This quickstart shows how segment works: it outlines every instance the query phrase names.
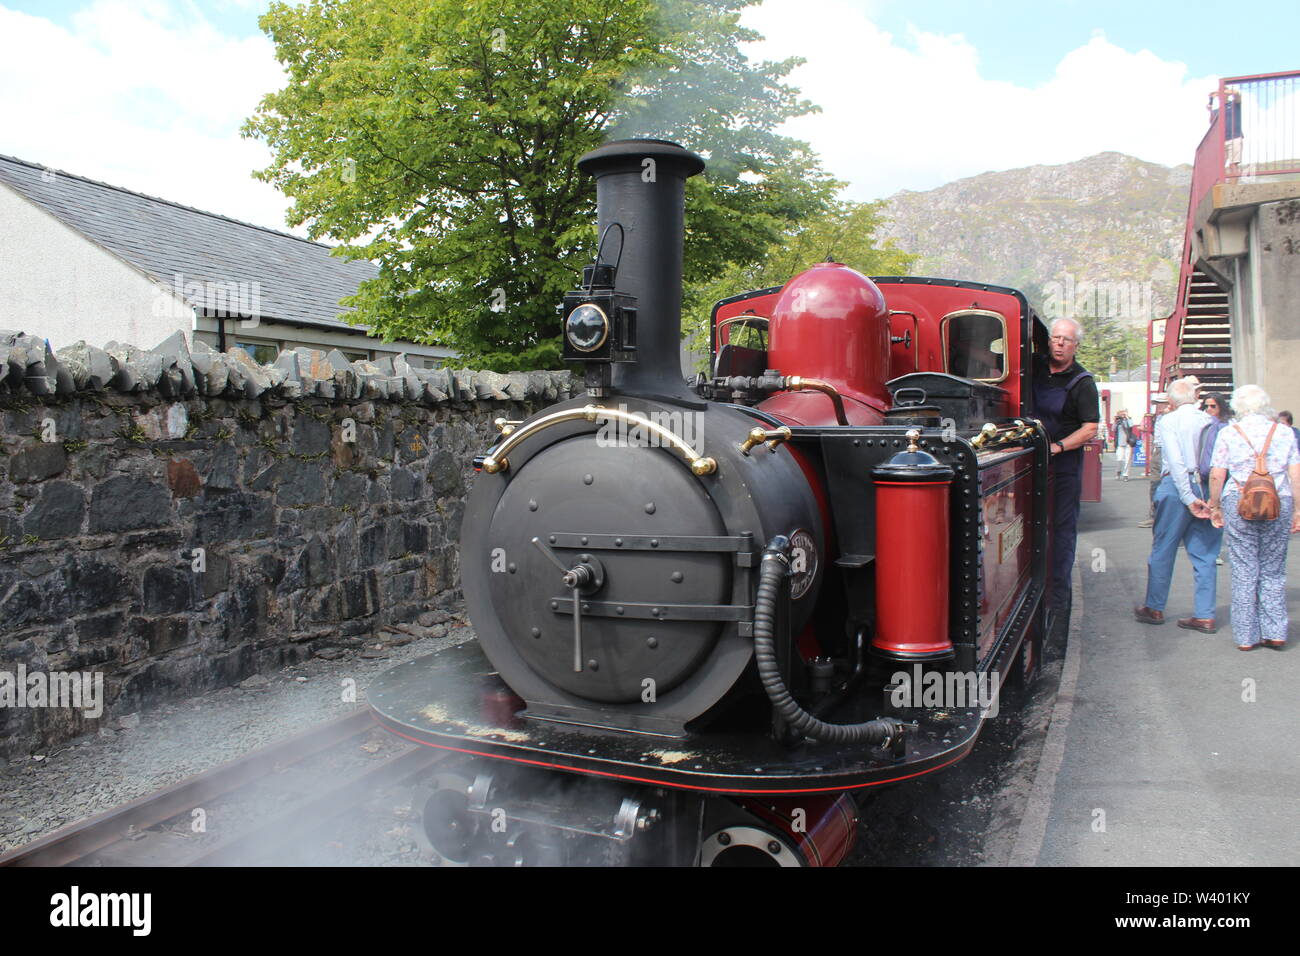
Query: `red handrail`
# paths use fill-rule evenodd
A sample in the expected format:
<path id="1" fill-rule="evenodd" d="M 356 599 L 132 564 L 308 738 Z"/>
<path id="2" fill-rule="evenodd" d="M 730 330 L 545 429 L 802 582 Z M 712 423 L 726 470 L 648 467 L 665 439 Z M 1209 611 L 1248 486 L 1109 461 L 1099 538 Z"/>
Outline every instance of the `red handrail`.
<path id="1" fill-rule="evenodd" d="M 1186 311 L 1188 287 L 1195 272 L 1192 239 L 1196 211 L 1203 199 L 1216 185 L 1275 175 L 1300 174 L 1300 70 L 1224 78 L 1209 97 L 1210 125 L 1196 150 L 1184 234 L 1184 244 L 1173 310 L 1166 324 L 1159 381 L 1160 389 L 1166 388 L 1179 361 L 1179 348 Z"/>

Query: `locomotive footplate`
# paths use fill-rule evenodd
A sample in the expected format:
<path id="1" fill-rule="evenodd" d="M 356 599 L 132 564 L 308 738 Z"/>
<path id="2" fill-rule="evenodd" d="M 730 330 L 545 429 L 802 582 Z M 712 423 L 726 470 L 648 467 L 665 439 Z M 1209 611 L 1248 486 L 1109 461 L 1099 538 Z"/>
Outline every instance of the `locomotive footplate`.
<path id="1" fill-rule="evenodd" d="M 884 696 L 859 694 L 824 716 L 842 724 L 890 715 L 911 723 L 902 758 L 858 744 L 807 742 L 788 748 L 761 734 L 706 729 L 682 738 L 593 729 L 571 724 L 525 719 L 515 715 L 524 706 L 499 677 L 475 642 L 468 642 L 392 668 L 377 678 L 366 693 L 379 722 L 388 730 L 415 743 L 459 753 L 634 783 L 723 794 L 774 794 L 853 790 L 905 780 L 947 767 L 967 755 L 978 737 L 984 714 L 979 706 L 940 709 L 923 707 L 891 710 Z"/>

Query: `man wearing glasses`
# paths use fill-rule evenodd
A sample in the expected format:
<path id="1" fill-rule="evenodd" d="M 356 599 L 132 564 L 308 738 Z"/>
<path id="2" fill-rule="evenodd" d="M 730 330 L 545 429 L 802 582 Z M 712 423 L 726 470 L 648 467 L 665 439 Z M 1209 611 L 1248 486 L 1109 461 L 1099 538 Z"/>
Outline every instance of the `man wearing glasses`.
<path id="1" fill-rule="evenodd" d="M 1053 616 L 1052 629 L 1068 623 L 1070 610 L 1071 572 L 1074 562 L 1082 480 L 1083 446 L 1096 437 L 1100 415 L 1098 391 L 1093 376 L 1074 359 L 1082 333 L 1081 325 L 1072 319 L 1060 318 L 1052 322 L 1048 355 L 1034 354 L 1033 390 L 1036 415 L 1042 420 L 1050 441 L 1051 463 L 1050 475 L 1052 540 L 1047 593 L 1047 609 Z"/>

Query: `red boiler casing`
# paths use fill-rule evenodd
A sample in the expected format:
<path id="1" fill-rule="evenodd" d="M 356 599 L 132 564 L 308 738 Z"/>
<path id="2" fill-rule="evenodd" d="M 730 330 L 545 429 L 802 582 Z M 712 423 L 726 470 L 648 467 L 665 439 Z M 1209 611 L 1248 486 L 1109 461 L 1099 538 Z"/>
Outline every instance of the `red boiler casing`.
<path id="1" fill-rule="evenodd" d="M 879 424 L 891 401 L 888 389 L 890 351 L 888 311 L 883 293 L 868 277 L 840 263 L 825 262 L 804 271 L 785 285 L 773 308 L 769 325 L 769 367 L 788 375 L 821 380 L 834 387 L 844 399 L 847 422 L 854 425 Z M 811 391 L 777 393 L 757 407 L 794 425 L 831 425 L 837 422 L 828 396 Z"/>
<path id="2" fill-rule="evenodd" d="M 875 559 L 877 628 L 871 644 L 879 654 L 892 659 L 910 661 L 944 659 L 954 654 L 949 632 L 950 487 L 955 473 L 914 444 L 873 470 L 876 504 L 876 552 Z"/>

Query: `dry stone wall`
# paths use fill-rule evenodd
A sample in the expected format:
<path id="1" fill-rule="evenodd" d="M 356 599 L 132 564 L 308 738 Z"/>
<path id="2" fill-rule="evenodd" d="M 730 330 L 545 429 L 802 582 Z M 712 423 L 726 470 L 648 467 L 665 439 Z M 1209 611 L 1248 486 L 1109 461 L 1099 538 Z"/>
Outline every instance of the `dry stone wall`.
<path id="1" fill-rule="evenodd" d="M 285 351 L 271 366 L 258 366 L 242 351 L 189 350 L 179 333 L 150 351 L 112 342 L 104 351 L 81 343 L 53 353 L 39 336 L 0 331 L 0 673 L 102 673 L 105 709 L 96 719 L 82 709 L 0 706 L 0 755 L 13 756 L 95 729 L 97 722 L 304 659 L 350 654 L 385 628 L 415 622 L 437 627 L 460 607 L 458 545 L 471 459 L 492 441 L 494 417 L 518 418 L 571 393 L 568 372 L 515 374 L 414 369 L 400 357 L 381 363 L 349 362 L 339 352 Z"/>

